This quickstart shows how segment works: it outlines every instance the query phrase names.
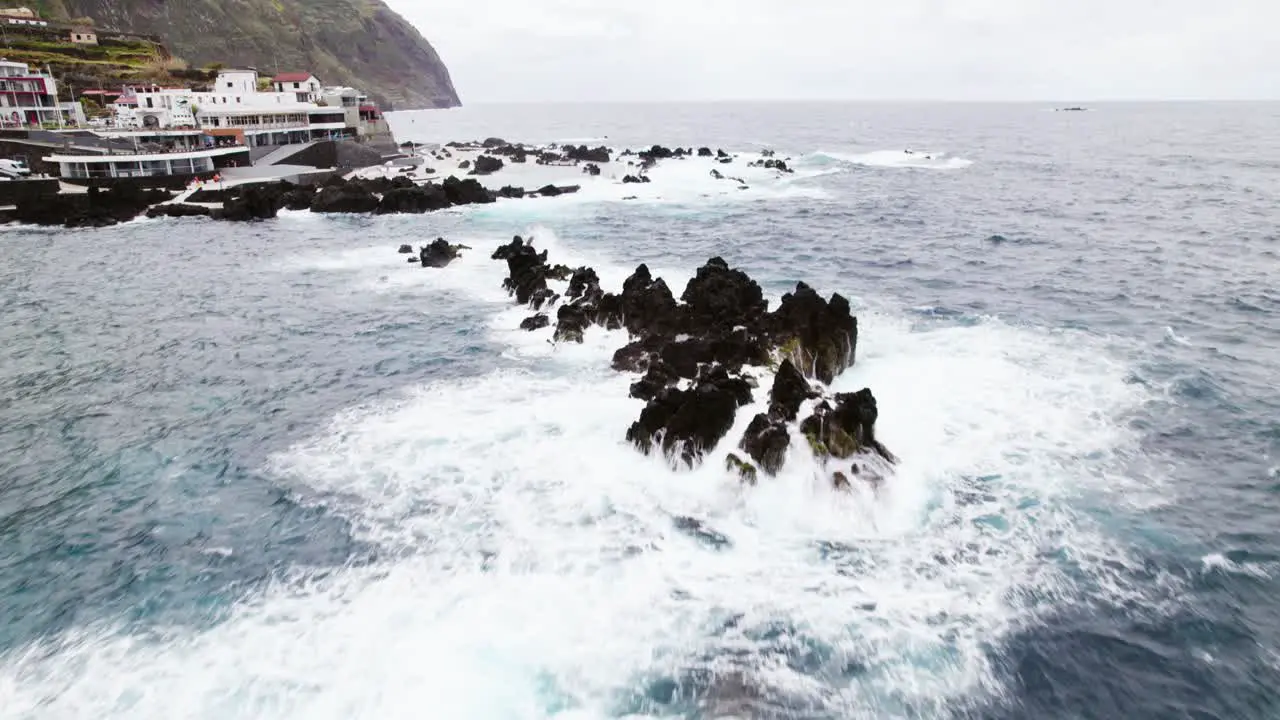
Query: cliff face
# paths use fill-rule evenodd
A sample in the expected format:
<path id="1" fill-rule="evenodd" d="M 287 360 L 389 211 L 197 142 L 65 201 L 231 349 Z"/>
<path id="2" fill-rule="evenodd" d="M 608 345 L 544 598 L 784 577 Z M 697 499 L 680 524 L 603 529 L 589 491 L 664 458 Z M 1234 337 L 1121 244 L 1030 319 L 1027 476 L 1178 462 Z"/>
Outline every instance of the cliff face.
<path id="1" fill-rule="evenodd" d="M 311 71 L 327 85 L 348 85 L 362 89 L 388 109 L 451 107 L 460 103 L 446 67 L 434 49 L 415 28 L 379 0 L 46 0 L 48 11 L 74 17 L 90 17 L 101 27 L 163 36 L 171 52 L 195 66 L 218 62 L 230 66 L 255 66 L 264 75 L 293 71 Z"/>

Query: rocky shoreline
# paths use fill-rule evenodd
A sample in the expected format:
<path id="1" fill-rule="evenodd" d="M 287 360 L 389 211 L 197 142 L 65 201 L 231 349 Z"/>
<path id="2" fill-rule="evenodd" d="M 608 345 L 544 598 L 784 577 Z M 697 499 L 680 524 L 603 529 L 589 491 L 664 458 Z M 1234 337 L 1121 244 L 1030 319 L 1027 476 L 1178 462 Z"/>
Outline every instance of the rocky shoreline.
<path id="1" fill-rule="evenodd" d="M 360 177 L 361 171 L 333 177 L 317 185 L 300 185 L 282 181 L 244 183 L 218 190 L 202 189 L 188 196 L 185 202 L 173 202 L 173 195 L 163 190 L 141 191 L 124 185 L 109 189 L 90 188 L 90 192 L 19 201 L 12 217 L 26 224 L 69 227 L 102 227 L 145 217 L 201 217 L 229 221 L 253 221 L 274 218 L 282 209 L 320 213 L 419 214 L 465 205 L 492 203 L 500 199 L 552 197 L 578 192 L 581 184 L 544 183 L 533 189 L 508 184 L 488 187 L 480 181 L 521 165 L 576 168 L 589 179 L 599 178 L 607 167 L 616 183 L 629 184 L 651 183 L 648 172 L 661 161 L 708 160 L 724 170 L 740 158 L 721 149 L 653 146 L 638 150 L 568 145 L 532 146 L 491 137 L 483 142 L 451 143 L 420 156 L 425 162 L 455 164 L 457 170 L 439 171 L 428 166 L 366 169 L 385 174 L 378 177 Z M 767 149 L 743 165 L 784 174 L 794 172 L 784 160 Z M 713 179 L 731 182 L 739 189 L 749 189 L 745 181 L 713 167 L 707 172 Z"/>
<path id="2" fill-rule="evenodd" d="M 877 488 L 897 459 L 874 435 L 879 410 L 871 390 L 833 394 L 826 388 L 855 361 L 858 333 L 848 300 L 837 293 L 826 299 L 802 282 L 771 312 L 758 283 L 717 256 L 706 261 L 677 299 L 665 282 L 642 264 L 626 279 L 619 293 L 604 291 L 594 268 L 548 264 L 548 254 L 518 236 L 493 251 L 490 258 L 507 263 L 504 289 L 533 312 L 520 326 L 530 332 L 554 325 L 553 342 L 582 342 L 584 332 L 593 325 L 612 330 L 626 330 L 630 341 L 613 354 L 612 369 L 638 375 L 628 394 L 646 403 L 638 418 L 625 431 L 625 439 L 644 455 L 660 454 L 674 467 L 697 467 L 733 429 L 738 410 L 753 403 L 760 388 L 753 369 L 773 370 L 767 411 L 756 414 L 726 460 L 726 468 L 749 485 L 780 472 L 788 456 L 795 427 L 836 489 L 848 489 L 855 479 Z M 419 251 L 422 267 L 445 267 L 463 248 L 439 239 Z M 558 292 L 549 283 L 565 284 Z"/>

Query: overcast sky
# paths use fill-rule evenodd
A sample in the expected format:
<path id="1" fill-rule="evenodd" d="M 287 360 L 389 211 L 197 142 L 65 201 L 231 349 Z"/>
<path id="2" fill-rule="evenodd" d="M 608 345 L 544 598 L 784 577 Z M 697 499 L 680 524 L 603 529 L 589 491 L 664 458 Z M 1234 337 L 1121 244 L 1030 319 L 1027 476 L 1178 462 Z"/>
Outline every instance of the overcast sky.
<path id="1" fill-rule="evenodd" d="M 627 0 L 385 0 L 418 27 L 446 61 L 463 102 L 766 99 L 1000 99 L 1280 98 L 1280 2 L 1269 0 Z"/>

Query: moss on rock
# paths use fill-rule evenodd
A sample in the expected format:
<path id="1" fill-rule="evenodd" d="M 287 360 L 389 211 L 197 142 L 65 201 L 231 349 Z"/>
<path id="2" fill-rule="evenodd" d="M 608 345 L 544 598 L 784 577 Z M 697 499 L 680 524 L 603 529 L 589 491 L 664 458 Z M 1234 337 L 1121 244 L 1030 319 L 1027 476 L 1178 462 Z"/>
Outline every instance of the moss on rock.
<path id="1" fill-rule="evenodd" d="M 737 472 L 742 482 L 754 486 L 757 481 L 757 470 L 755 466 L 749 462 L 743 460 L 735 454 L 731 453 L 726 456 L 725 465 L 727 470 L 733 472 Z"/>

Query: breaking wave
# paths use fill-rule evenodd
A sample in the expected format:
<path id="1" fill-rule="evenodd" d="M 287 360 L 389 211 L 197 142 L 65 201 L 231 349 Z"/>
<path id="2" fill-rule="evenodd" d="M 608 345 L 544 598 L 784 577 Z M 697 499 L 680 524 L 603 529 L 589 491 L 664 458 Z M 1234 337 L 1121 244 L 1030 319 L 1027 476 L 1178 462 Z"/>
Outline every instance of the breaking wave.
<path id="1" fill-rule="evenodd" d="M 464 239 L 476 249 L 444 271 L 408 273 L 423 295 L 462 294 L 490 309 L 485 333 L 505 349 L 500 367 L 485 375 L 406 387 L 401 397 L 341 411 L 322 432 L 274 456 L 266 469 L 297 499 L 344 517 L 355 535 L 380 549 L 372 565 L 294 573 L 242 599 L 222 622 L 206 629 L 175 627 L 142 632 L 112 626 L 76 630 L 0 658 L 0 702 L 10 717 L 189 718 L 567 718 L 716 716 L 779 717 L 804 709 L 809 717 L 919 716 L 954 712 L 1005 692 L 993 663 L 1003 639 L 1059 608 L 1138 595 L 1122 571 L 1134 561 L 1072 502 L 1082 493 L 1104 492 L 1121 473 L 1119 456 L 1137 440 L 1121 419 L 1146 399 L 1125 369 L 1085 334 L 1054 334 L 977 317 L 961 325 L 916 325 L 910 313 L 862 312 L 858 362 L 834 383 L 838 391 L 872 387 L 880 402 L 879 436 L 903 461 L 882 487 L 839 494 L 828 485 L 804 442 L 795 442 L 781 476 L 744 489 L 722 467 L 729 439 L 693 471 L 672 472 L 660 459 L 642 457 L 621 438 L 642 405 L 626 396 L 630 377 L 609 370 L 609 357 L 622 338 L 593 327 L 582 345 L 552 347 L 547 331 L 526 334 L 515 327 L 528 310 L 510 307 L 489 250 L 507 237 Z M 357 288 L 387 281 L 400 258 L 380 248 L 297 260 L 298 265 L 349 275 Z M 618 286 L 631 269 L 592 258 L 541 226 L 532 233 L 556 262 L 593 264 L 606 286 Z M 678 289 L 691 274 L 653 269 Z M 736 439 L 757 408 L 748 407 L 727 437 Z"/>

